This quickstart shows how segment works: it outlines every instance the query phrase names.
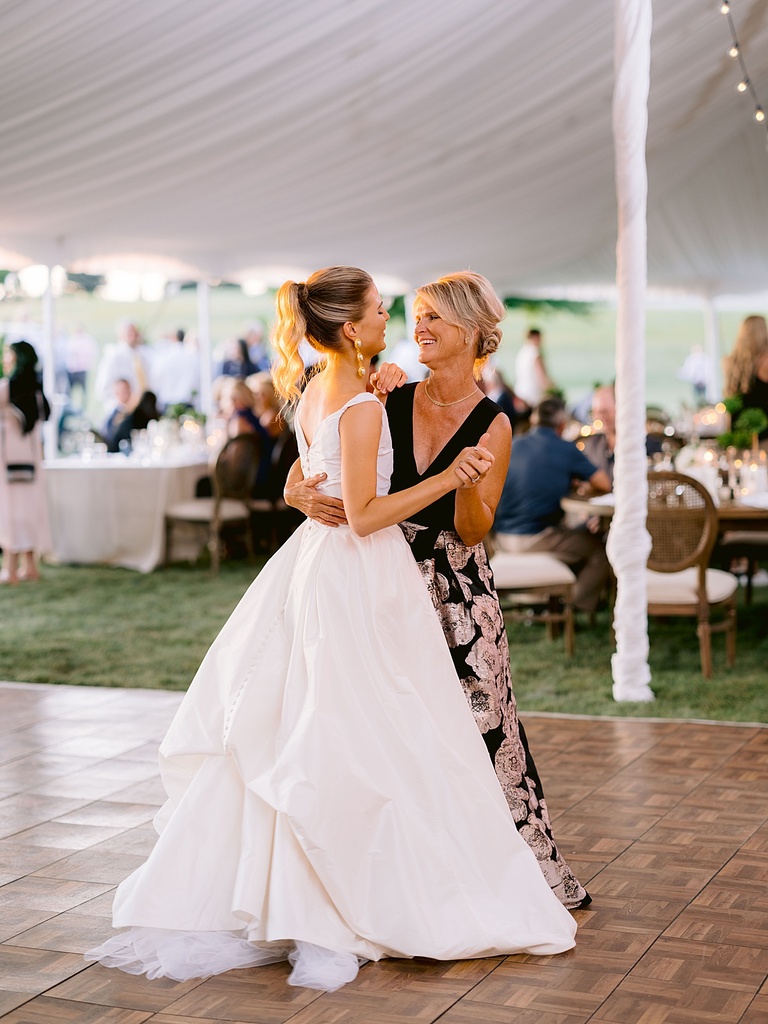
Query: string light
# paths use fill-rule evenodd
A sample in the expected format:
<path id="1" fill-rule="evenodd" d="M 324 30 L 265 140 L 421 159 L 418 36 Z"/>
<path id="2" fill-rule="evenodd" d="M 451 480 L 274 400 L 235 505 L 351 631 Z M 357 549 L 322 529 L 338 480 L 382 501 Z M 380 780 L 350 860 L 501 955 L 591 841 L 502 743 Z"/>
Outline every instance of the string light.
<path id="1" fill-rule="evenodd" d="M 754 103 L 755 108 L 753 118 L 759 124 L 764 124 L 766 120 L 766 115 L 760 103 L 754 86 L 748 74 L 741 47 L 738 41 L 731 11 L 731 3 L 726 0 L 719 4 L 719 10 L 727 19 L 731 35 L 731 45 L 727 51 L 728 56 L 738 61 L 742 76 L 736 87 L 737 91 L 741 94 L 749 92 Z"/>

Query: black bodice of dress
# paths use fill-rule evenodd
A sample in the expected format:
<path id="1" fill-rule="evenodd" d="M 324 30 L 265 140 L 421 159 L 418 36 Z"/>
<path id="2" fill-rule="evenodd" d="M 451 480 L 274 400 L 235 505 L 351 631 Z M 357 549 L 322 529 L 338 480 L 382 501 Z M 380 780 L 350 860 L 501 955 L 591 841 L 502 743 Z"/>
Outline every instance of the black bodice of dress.
<path id="1" fill-rule="evenodd" d="M 759 408 L 768 415 L 768 382 L 756 377 L 754 380 L 747 393 L 742 395 L 743 405 L 743 409 L 752 408 Z M 768 437 L 768 427 L 760 433 L 759 437 L 762 440 Z"/>
<path id="2" fill-rule="evenodd" d="M 476 405 L 423 474 L 419 474 L 414 457 L 413 411 L 416 383 L 398 388 L 388 396 L 386 408 L 391 433 L 394 452 L 394 462 L 390 491 L 394 493 L 405 489 L 446 469 L 463 449 L 476 444 L 502 409 L 498 405 L 486 397 Z M 455 495 L 452 491 L 410 517 L 410 521 L 420 525 L 446 530 L 453 530 L 455 510 Z"/>

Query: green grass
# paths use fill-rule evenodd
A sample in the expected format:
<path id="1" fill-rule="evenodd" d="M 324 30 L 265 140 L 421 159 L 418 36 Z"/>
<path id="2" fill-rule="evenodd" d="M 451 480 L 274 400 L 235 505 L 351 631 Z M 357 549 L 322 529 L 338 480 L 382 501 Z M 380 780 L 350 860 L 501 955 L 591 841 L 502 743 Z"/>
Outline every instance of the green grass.
<path id="1" fill-rule="evenodd" d="M 42 583 L 0 588 L 0 680 L 186 690 L 208 647 L 258 571 L 258 567 L 232 561 L 224 564 L 220 574 L 213 578 L 204 567 L 176 566 L 145 575 L 108 567 L 44 567 Z M 565 658 L 562 640 L 548 641 L 542 625 L 510 624 L 511 658 L 515 690 L 521 710 L 561 713 L 768 722 L 768 588 L 755 588 L 755 604 L 746 609 L 740 596 L 736 668 L 726 669 L 723 636 L 713 638 L 714 678 L 707 682 L 701 675 L 693 620 L 652 621 L 650 663 L 657 700 L 650 704 L 614 703 L 611 694 L 610 651 L 607 613 L 601 613 L 592 629 L 579 622 L 574 659 Z"/>
<path id="2" fill-rule="evenodd" d="M 187 688 L 205 652 L 256 574 L 259 566 L 236 562 L 226 563 L 216 578 L 204 568 L 172 567 L 147 576 L 123 569 L 104 567 L 43 567 L 43 582 L 0 588 L 0 679 L 14 681 L 174 689 Z"/>
<path id="3" fill-rule="evenodd" d="M 738 721 L 768 723 L 768 588 L 755 588 L 753 604 L 745 608 L 741 592 L 738 598 L 737 660 L 733 668 L 726 667 L 724 635 L 713 635 L 713 679 L 705 680 L 701 673 L 695 619 L 651 619 L 649 624 L 651 685 L 657 699 L 651 703 L 615 702 L 612 698 L 608 612 L 598 614 L 596 627 L 588 629 L 577 617 L 576 653 L 570 661 L 565 657 L 562 640 L 548 641 L 543 626 L 514 623 L 508 627 L 514 690 L 521 710 L 577 714 Z"/>

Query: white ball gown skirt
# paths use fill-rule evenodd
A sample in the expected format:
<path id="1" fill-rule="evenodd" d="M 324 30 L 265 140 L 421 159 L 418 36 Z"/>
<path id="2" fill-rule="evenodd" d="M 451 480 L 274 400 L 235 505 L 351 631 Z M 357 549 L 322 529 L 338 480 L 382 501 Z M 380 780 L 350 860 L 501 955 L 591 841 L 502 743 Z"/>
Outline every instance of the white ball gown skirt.
<path id="1" fill-rule="evenodd" d="M 160 748 L 161 775 L 169 798 L 156 817 L 159 838 L 147 861 L 117 888 L 112 924 L 123 930 L 86 956 L 127 971 L 181 980 L 288 958 L 295 964 L 290 982 L 331 991 L 355 977 L 360 961 L 417 956 L 448 960 L 523 952 L 553 955 L 574 946 L 575 922 L 551 891 L 531 851 L 519 835 L 454 670 L 441 627 L 409 547 L 397 526 L 360 539 L 347 527 L 332 529 L 307 521 L 264 567 L 210 648 Z"/>

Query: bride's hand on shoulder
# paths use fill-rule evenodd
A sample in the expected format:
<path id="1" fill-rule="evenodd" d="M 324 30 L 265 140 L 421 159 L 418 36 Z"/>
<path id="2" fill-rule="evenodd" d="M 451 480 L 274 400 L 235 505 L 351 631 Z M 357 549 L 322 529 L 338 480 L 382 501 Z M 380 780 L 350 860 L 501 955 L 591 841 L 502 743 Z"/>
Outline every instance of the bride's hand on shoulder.
<path id="1" fill-rule="evenodd" d="M 376 371 L 371 375 L 370 380 L 372 386 L 377 397 L 384 397 L 392 391 L 406 383 L 407 379 L 407 375 L 397 364 L 391 363 L 383 363 L 378 366 Z"/>

